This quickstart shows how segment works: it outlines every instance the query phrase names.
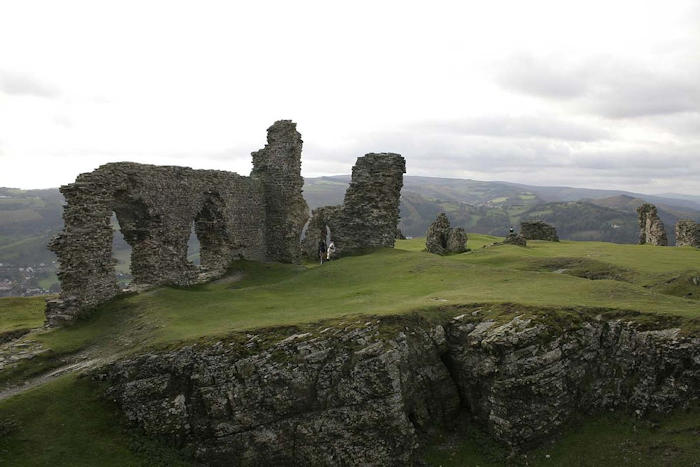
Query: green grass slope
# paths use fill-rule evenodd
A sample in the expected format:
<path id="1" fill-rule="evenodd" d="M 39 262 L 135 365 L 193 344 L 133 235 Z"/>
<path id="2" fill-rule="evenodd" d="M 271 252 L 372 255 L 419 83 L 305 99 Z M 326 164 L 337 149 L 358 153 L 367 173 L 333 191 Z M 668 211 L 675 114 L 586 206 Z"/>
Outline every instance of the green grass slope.
<path id="1" fill-rule="evenodd" d="M 90 352 L 90 358 L 112 357 L 153 347 L 168 347 L 203 339 L 215 339 L 233 332 L 338 319 L 352 315 L 381 315 L 417 312 L 428 316 L 453 305 L 515 303 L 535 309 L 556 308 L 562 315 L 582 313 L 617 313 L 627 319 L 682 327 L 688 333 L 700 332 L 700 293 L 694 279 L 700 277 L 700 249 L 581 242 L 528 242 L 527 249 L 508 245 L 488 246 L 500 238 L 470 234 L 467 253 L 442 257 L 424 253 L 424 239 L 398 241 L 395 249 L 383 249 L 364 256 L 348 257 L 319 266 L 236 262 L 227 278 L 191 288 L 162 287 L 134 295 L 120 297 L 96 309 L 91 316 L 67 328 L 32 333 L 22 338 L 41 343 L 49 351 L 16 367 L 0 384 L 16 384 L 20 379 L 62 364 L 64 357 L 80 352 Z M 168 455 L 176 455 L 162 446 L 133 447 L 133 440 L 116 424 L 109 426 L 115 412 L 89 392 L 96 390 L 85 380 L 66 378 L 0 402 L 0 429 L 9 434 L 0 436 L 0 464 L 22 465 L 22 453 L 37 445 L 25 465 L 56 465 L 75 455 L 74 465 L 95 465 L 97 459 L 122 457 L 127 465 L 140 465 L 161 449 Z M 569 432 L 546 453 L 561 463 L 574 462 L 568 453 L 608 438 L 623 444 L 632 457 L 650 455 L 645 430 L 630 434 L 632 420 L 622 422 L 623 433 L 613 439 L 614 425 L 609 419 L 591 419 Z M 0 299 L 0 331 L 39 326 L 43 320 L 41 299 Z M 468 437 L 465 445 L 452 445 L 427 453 L 436 465 L 471 465 L 447 462 L 464 457 L 484 466 L 483 449 Z M 689 452 L 688 439 L 700 416 L 696 410 L 685 417 L 669 419 L 667 442 L 684 456 Z M 94 458 L 74 450 L 79 445 L 53 434 L 59 424 L 77 433 L 75 439 L 100 438 Z M 674 438 L 672 431 L 682 424 L 684 431 Z M 617 457 L 590 458 L 617 461 Z"/>

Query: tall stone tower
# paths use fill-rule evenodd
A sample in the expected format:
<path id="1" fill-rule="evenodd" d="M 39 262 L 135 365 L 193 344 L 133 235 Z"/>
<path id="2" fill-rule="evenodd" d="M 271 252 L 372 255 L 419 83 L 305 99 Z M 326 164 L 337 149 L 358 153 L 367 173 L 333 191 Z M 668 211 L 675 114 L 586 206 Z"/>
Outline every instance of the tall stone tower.
<path id="1" fill-rule="evenodd" d="M 640 234 L 639 244 L 649 244 L 659 246 L 667 246 L 668 242 L 663 223 L 658 216 L 656 207 L 653 204 L 645 203 L 636 209 L 639 216 Z"/>
<path id="2" fill-rule="evenodd" d="M 253 163 L 252 178 L 260 180 L 263 186 L 266 224 L 264 231 L 267 257 L 272 260 L 284 262 L 299 262 L 301 255 L 299 244 L 301 231 L 308 217 L 308 207 L 302 195 L 303 179 L 300 173 L 301 165 L 302 140 L 295 123 L 290 120 L 281 120 L 274 123 L 267 131 L 267 145 L 262 149 L 252 153 Z"/>

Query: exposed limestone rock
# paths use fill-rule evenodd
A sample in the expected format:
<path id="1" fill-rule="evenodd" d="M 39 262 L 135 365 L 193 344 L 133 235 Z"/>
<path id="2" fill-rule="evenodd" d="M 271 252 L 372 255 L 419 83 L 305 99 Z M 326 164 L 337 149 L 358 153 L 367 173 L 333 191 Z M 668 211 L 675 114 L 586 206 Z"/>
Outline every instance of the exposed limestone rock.
<path id="1" fill-rule="evenodd" d="M 511 244 L 523 247 L 526 247 L 526 240 L 524 236 L 522 234 L 510 233 L 509 235 L 505 237 L 504 241 L 501 243 L 506 244 Z"/>
<path id="2" fill-rule="evenodd" d="M 461 253 L 467 251 L 465 246 L 468 238 L 463 228 L 451 228 L 449 221 L 445 213 L 440 213 L 436 219 L 429 227 L 426 236 L 426 252 L 442 255 L 450 253 Z"/>
<path id="3" fill-rule="evenodd" d="M 302 178 L 300 172 L 301 139 L 292 121 L 278 121 L 268 129 L 268 146 L 253 155 L 254 168 L 252 177 L 244 177 L 230 172 L 128 163 L 105 164 L 93 172 L 79 175 L 75 183 L 60 187 L 67 203 L 64 208 L 64 229 L 49 245 L 58 256 L 60 267 L 58 273 L 62 290 L 60 298 L 47 303 L 46 316 L 49 326 L 73 321 L 84 311 L 119 294 L 112 255 L 112 212 L 116 213 L 124 238 L 132 248 L 131 271 L 135 285 L 167 284 L 188 285 L 197 281 L 201 271 L 209 277 L 222 273 L 233 259 L 244 258 L 257 260 L 294 261 L 299 259 L 298 245 L 301 228 L 306 219 L 306 205 L 301 195 Z M 187 243 L 193 224 L 201 245 L 201 270 L 187 260 Z"/>
<path id="4" fill-rule="evenodd" d="M 345 194 L 343 206 L 328 206 L 315 209 L 309 222 L 302 248 L 304 254 L 315 259 L 317 252 L 318 239 L 326 235 L 326 225 L 330 230 L 336 249 L 335 257 L 375 247 L 393 247 L 395 242 L 397 226 L 399 218 L 399 202 L 405 168 L 405 159 L 397 153 L 371 153 L 359 158 L 352 170 L 352 177 L 350 185 Z"/>
<path id="5" fill-rule="evenodd" d="M 700 224 L 697 223 L 691 220 L 679 220 L 676 225 L 675 228 L 676 246 L 692 246 L 700 249 Z"/>
<path id="6" fill-rule="evenodd" d="M 555 228 L 547 223 L 540 221 L 533 221 L 531 222 L 521 222 L 520 227 L 521 235 L 527 240 L 543 240 L 555 242 L 560 242 Z"/>
<path id="7" fill-rule="evenodd" d="M 575 414 L 616 409 L 640 415 L 686 406 L 700 397 L 700 338 L 683 336 L 677 329 L 642 331 L 632 322 L 578 319 L 565 323 L 553 317 L 557 311 L 543 312 L 537 316 L 517 315 L 508 322 L 497 322 L 462 309 L 459 316 L 434 323 L 407 316 L 312 328 L 305 332 L 277 330 L 238 336 L 213 344 L 198 344 L 184 348 L 126 358 L 96 371 L 95 377 L 107 383 L 107 394 L 118 403 L 129 419 L 151 435 L 164 436 L 191 449 L 198 461 L 208 464 L 247 465 L 409 465 L 413 459 L 422 434 L 429 428 L 446 424 L 462 415 L 486 427 L 495 438 L 517 449 L 542 441 Z"/>
<path id="8" fill-rule="evenodd" d="M 640 230 L 640 237 L 639 244 L 649 244 L 659 246 L 667 246 L 668 242 L 663 223 L 658 216 L 657 209 L 653 204 L 645 203 L 636 209 L 639 216 Z"/>

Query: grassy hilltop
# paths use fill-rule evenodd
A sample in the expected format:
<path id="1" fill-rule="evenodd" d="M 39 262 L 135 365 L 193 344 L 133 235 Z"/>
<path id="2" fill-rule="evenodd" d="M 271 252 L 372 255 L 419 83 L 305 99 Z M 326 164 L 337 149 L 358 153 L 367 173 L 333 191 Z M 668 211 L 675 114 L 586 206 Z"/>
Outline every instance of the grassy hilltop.
<path id="1" fill-rule="evenodd" d="M 376 315 L 418 313 L 427 316 L 461 305 L 480 304 L 493 319 L 507 319 L 508 302 L 536 314 L 541 309 L 553 310 L 565 320 L 583 314 L 612 314 L 650 326 L 681 327 L 688 334 L 700 331 L 700 249 L 608 244 L 593 242 L 529 242 L 527 249 L 508 245 L 483 248 L 499 238 L 472 234 L 467 245 L 472 252 L 444 257 L 423 253 L 424 239 L 398 241 L 395 249 L 386 249 L 325 264 L 288 265 L 241 262 L 234 264 L 227 278 L 191 288 L 165 287 L 117 299 L 100 307 L 88 318 L 67 329 L 30 332 L 21 341 L 44 348 L 46 352 L 0 373 L 0 389 L 78 358 L 104 360 L 154 347 L 172 347 L 199 340 L 213 340 L 229 334 L 262 328 L 274 330 L 279 326 L 303 326 L 323 320 L 362 319 L 362 315 Z M 178 456 L 165 447 L 140 440 L 125 432 L 114 408 L 101 400 L 91 382 L 69 375 L 0 402 L 0 464 L 49 464 L 74 459 L 77 464 L 138 465 L 162 457 L 174 463 Z M 583 453 L 592 443 L 600 446 L 579 465 L 598 465 L 602 462 L 621 461 L 620 446 L 625 445 L 630 458 L 643 454 L 651 465 L 661 465 L 670 451 L 679 464 L 700 449 L 692 440 L 700 426 L 700 412 L 696 410 L 662 420 L 658 433 L 648 426 L 636 426 L 634 420 L 601 418 L 582 422 L 554 446 L 546 446 L 532 453 L 534 463 L 572 462 L 572 453 Z M 427 460 L 444 465 L 498 462 L 500 449 L 480 440 L 478 433 L 459 443 L 447 440 L 427 453 Z M 43 299 L 0 299 L 0 333 L 41 326 L 43 319 Z M 659 432 L 666 443 L 654 451 L 644 451 Z M 94 449 L 87 453 L 85 443 L 95 439 Z"/>

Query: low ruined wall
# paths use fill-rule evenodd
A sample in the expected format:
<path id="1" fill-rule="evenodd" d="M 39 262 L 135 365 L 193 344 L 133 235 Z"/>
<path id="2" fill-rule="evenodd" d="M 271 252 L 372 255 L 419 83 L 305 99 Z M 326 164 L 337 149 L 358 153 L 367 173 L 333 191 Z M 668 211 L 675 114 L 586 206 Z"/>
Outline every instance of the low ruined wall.
<path id="1" fill-rule="evenodd" d="M 558 242 L 559 240 L 556 230 L 554 227 L 544 222 L 538 221 L 531 222 L 521 222 L 520 227 L 520 234 L 527 240 L 541 240 Z"/>
<path id="2" fill-rule="evenodd" d="M 131 268 L 134 283 L 149 285 L 167 284 L 188 285 L 197 281 L 200 273 L 205 271 L 210 276 L 223 273 L 232 260 L 240 258 L 289 262 L 299 260 L 299 236 L 307 215 L 307 207 L 301 194 L 302 178 L 300 174 L 301 139 L 294 123 L 280 120 L 268 129 L 268 146 L 254 154 L 253 177 L 245 177 L 230 172 L 130 163 L 114 163 L 105 165 L 92 172 L 79 175 L 75 183 L 60 187 L 65 199 L 63 231 L 51 242 L 50 247 L 58 256 L 62 292 L 59 299 L 48 302 L 46 313 L 47 324 L 54 325 L 73 321 L 84 311 L 119 294 L 112 255 L 113 230 L 109 220 L 115 212 L 125 241 L 132 247 Z M 187 260 L 187 244 L 193 225 L 200 242 L 201 269 Z"/>
<path id="3" fill-rule="evenodd" d="M 328 206 L 314 210 L 310 219 L 302 248 L 306 255 L 312 258 L 317 256 L 318 239 L 325 235 L 326 224 L 331 230 L 331 235 L 336 247 L 336 255 L 340 256 L 368 248 L 394 246 L 399 218 L 399 206 L 400 194 L 403 184 L 403 175 L 406 171 L 404 158 L 398 154 L 388 153 L 371 153 L 359 158 L 352 170 L 352 178 L 342 206 Z"/>
<path id="4" fill-rule="evenodd" d="M 253 332 L 217 342 L 127 358 L 96 371 L 94 377 L 107 383 L 107 395 L 120 406 L 128 418 L 151 435 L 163 436 L 191 450 L 199 462 L 237 465 L 407 465 L 413 460 L 419 442 L 428 428 L 449 424 L 461 416 L 484 427 L 498 440 L 516 449 L 538 443 L 552 434 L 576 413 L 616 409 L 640 415 L 683 407 L 700 397 L 700 338 L 683 337 L 676 328 L 643 332 L 631 321 L 586 319 L 572 320 L 565 325 L 545 313 L 535 318 L 515 315 L 510 321 L 500 323 L 481 316 L 481 310 L 475 307 L 436 323 L 412 317 L 372 318 L 330 325 L 322 324 L 293 335 L 294 329 Z"/>
<path id="5" fill-rule="evenodd" d="M 450 253 L 461 253 L 466 251 L 466 243 L 468 238 L 463 228 L 451 228 L 449 220 L 445 213 L 440 213 L 432 224 L 430 225 L 426 234 L 426 251 L 430 253 L 442 255 Z"/>
<path id="6" fill-rule="evenodd" d="M 676 246 L 692 246 L 700 249 L 700 224 L 697 223 L 691 220 L 679 220 L 676 225 L 675 228 Z"/>

